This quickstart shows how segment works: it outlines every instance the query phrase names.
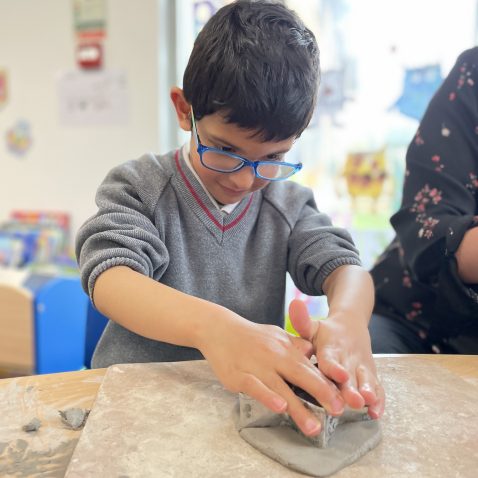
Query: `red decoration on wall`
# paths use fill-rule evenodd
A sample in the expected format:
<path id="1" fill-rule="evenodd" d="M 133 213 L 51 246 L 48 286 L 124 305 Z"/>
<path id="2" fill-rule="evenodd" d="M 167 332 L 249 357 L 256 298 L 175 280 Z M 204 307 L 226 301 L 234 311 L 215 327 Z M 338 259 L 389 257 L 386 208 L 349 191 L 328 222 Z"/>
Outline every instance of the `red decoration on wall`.
<path id="1" fill-rule="evenodd" d="M 80 43 L 78 46 L 76 56 L 78 66 L 83 69 L 98 69 L 102 67 L 103 63 L 103 54 L 102 45 L 99 43 Z"/>

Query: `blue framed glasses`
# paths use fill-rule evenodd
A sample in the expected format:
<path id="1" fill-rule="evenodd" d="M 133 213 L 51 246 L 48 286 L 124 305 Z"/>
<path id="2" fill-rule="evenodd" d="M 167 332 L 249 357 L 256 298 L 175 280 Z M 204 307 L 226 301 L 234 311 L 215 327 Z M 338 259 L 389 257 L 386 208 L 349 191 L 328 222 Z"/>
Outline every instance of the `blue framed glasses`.
<path id="1" fill-rule="evenodd" d="M 197 151 L 202 165 L 207 168 L 214 171 L 224 173 L 232 173 L 238 171 L 247 166 L 252 168 L 256 177 L 266 180 L 273 181 L 278 181 L 287 179 L 302 169 L 302 163 L 296 163 L 296 164 L 271 160 L 269 161 L 251 161 L 239 155 L 216 148 L 206 146 L 201 143 L 197 130 L 194 114 L 192 108 L 191 109 L 193 132 L 197 147 Z"/>

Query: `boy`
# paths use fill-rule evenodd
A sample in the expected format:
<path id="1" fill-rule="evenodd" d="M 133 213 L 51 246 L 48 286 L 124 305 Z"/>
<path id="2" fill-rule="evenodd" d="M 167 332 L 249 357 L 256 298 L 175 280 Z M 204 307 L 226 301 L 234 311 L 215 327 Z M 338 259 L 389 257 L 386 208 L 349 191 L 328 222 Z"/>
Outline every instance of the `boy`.
<path id="1" fill-rule="evenodd" d="M 345 404 L 357 408 L 367 405 L 373 419 L 382 415 L 384 398 L 373 363 L 367 326 L 373 304 L 373 287 L 369 275 L 361 268 L 358 256 L 348 233 L 332 226 L 328 218 L 317 210 L 310 190 L 285 180 L 300 169 L 301 165 L 287 162 L 284 156 L 307 125 L 315 107 L 319 69 L 319 54 L 314 36 L 293 13 L 282 5 L 261 1 L 238 1 L 219 10 L 199 34 L 184 75 L 184 91 L 176 87 L 170 91 L 180 128 L 191 133 L 191 141 L 181 149 L 162 156 L 147 155 L 112 169 L 97 192 L 98 212 L 83 225 L 77 237 L 77 253 L 84 286 L 97 308 L 111 319 L 94 353 L 93 366 L 102 367 L 116 363 L 188 360 L 206 358 L 225 388 L 235 392 L 243 391 L 277 413 L 287 411 L 306 435 L 318 435 L 320 426 L 287 385 L 286 380 L 299 386 L 316 398 L 332 414 L 341 414 Z M 300 290 L 309 294 L 327 293 L 330 309 L 328 321 L 311 322 L 303 303 L 295 300 L 290 307 L 291 320 L 302 338 L 290 336 L 282 329 L 286 275 L 287 270 Z M 313 367 L 308 359 L 315 352 L 320 368 Z"/>

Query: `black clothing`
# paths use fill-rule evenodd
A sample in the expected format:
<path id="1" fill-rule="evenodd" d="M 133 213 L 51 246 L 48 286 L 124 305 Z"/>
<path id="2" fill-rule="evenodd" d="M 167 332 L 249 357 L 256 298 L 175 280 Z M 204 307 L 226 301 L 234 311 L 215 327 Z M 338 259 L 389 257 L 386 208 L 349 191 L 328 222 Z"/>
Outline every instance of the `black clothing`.
<path id="1" fill-rule="evenodd" d="M 396 237 L 380 257 L 371 272 L 375 283 L 376 293 L 375 313 L 393 319 L 397 324 L 390 329 L 384 324 L 377 324 L 381 317 L 375 317 L 370 326 L 372 341 L 382 351 L 384 332 L 397 335 L 397 326 L 406 335 L 412 332 L 423 345 L 415 345 L 410 341 L 410 350 L 403 351 L 420 353 L 422 348 L 425 352 L 478 353 L 478 285 L 464 284 L 458 276 L 454 254 L 468 229 L 478 225 L 478 47 L 461 54 L 452 70 L 431 101 L 416 134 L 407 151 L 405 180 L 401 208 L 390 220 L 396 232 Z"/>

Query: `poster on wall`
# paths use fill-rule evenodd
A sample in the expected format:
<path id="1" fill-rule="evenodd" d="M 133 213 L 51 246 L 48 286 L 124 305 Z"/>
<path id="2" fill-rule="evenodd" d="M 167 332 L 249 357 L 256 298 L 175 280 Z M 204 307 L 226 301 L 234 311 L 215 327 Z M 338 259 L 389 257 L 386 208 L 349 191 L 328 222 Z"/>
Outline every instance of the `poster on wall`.
<path id="1" fill-rule="evenodd" d="M 73 0 L 73 5 L 74 27 L 77 36 L 84 39 L 97 39 L 105 36 L 106 20 L 106 0 Z"/>
<path id="2" fill-rule="evenodd" d="M 93 70 L 103 68 L 103 58 L 104 48 L 103 41 L 106 36 L 106 25 L 107 21 L 106 0 L 72 0 L 73 10 L 73 21 L 76 39 L 76 60 L 77 64 L 81 69 L 88 70 Z"/>
<path id="3" fill-rule="evenodd" d="M 439 64 L 434 64 L 416 68 L 409 68 L 404 71 L 404 82 L 402 94 L 393 106 L 399 110 L 404 115 L 420 121 L 426 109 L 429 102 L 441 84 L 443 80 L 441 72 L 441 68 Z"/>
<path id="4" fill-rule="evenodd" d="M 0 68 L 0 110 L 7 103 L 8 99 L 8 79 L 6 70 Z"/>
<path id="5" fill-rule="evenodd" d="M 126 125 L 129 120 L 129 104 L 127 82 L 127 77 L 124 71 L 92 71 L 88 72 L 76 71 L 66 72 L 60 75 L 57 86 L 59 106 L 59 120 L 61 125 L 66 126 L 117 125 Z"/>

